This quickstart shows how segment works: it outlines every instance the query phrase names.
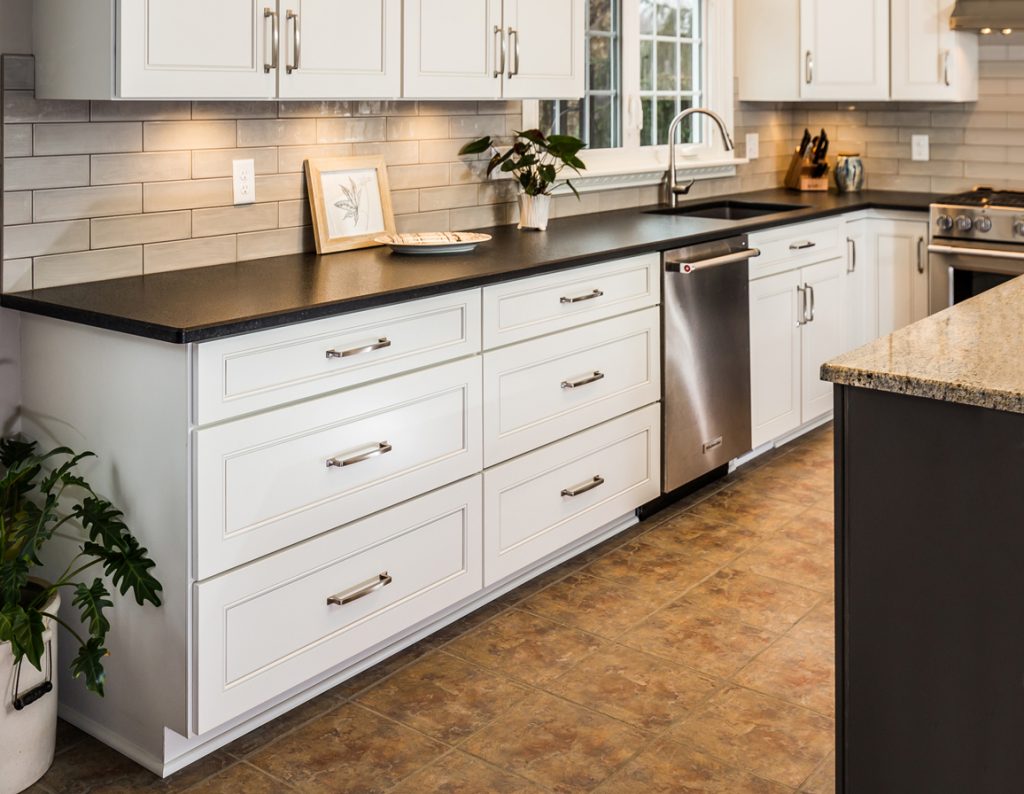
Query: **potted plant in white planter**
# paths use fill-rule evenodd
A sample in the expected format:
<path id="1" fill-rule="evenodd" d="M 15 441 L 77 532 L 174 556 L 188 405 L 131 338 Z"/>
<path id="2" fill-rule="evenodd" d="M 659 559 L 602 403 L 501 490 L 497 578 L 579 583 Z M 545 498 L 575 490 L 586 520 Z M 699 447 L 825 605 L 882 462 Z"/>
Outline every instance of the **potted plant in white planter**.
<path id="1" fill-rule="evenodd" d="M 70 666 L 74 676 L 83 678 L 87 688 L 102 696 L 105 678 L 102 661 L 107 652 L 104 643 L 110 624 L 104 613 L 113 604 L 103 577 L 96 576 L 89 581 L 86 572 L 99 566 L 122 596 L 130 591 L 138 604 L 160 605 L 161 585 L 150 571 L 155 565 L 122 520 L 123 514 L 107 500 L 97 495 L 76 470 L 80 461 L 94 455 L 89 452 L 77 454 L 63 447 L 39 455 L 34 442 L 11 438 L 0 441 L 0 681 L 3 699 L 0 708 L 0 794 L 12 794 L 30 786 L 46 772 L 53 759 L 57 714 L 56 674 L 57 624 L 62 624 L 80 645 Z M 61 526 L 73 520 L 84 529 L 86 538 L 63 572 L 51 582 L 32 575 L 41 566 L 40 551 Z M 61 590 L 68 589 L 72 607 L 79 613 L 83 628 L 80 633 L 58 616 Z"/>
<path id="2" fill-rule="evenodd" d="M 571 168 L 577 175 L 587 167 L 577 155 L 586 144 L 574 136 L 560 135 L 545 136 L 539 129 L 515 132 L 513 144 L 503 153 L 496 150 L 487 167 L 487 176 L 491 175 L 496 169 L 511 174 L 520 186 L 518 198 L 520 214 L 518 229 L 546 230 L 548 223 L 551 193 L 555 189 L 559 174 L 566 168 Z M 459 152 L 460 155 L 480 154 L 496 147 L 490 135 L 463 145 Z M 570 180 L 566 178 L 565 183 L 579 199 L 579 193 Z"/>

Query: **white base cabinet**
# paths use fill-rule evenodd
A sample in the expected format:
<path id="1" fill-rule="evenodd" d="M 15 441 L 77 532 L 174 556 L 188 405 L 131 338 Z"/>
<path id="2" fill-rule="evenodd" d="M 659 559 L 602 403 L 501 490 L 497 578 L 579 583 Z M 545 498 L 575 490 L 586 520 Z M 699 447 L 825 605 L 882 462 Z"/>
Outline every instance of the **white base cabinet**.
<path id="1" fill-rule="evenodd" d="M 326 686 L 358 671 L 567 555 L 636 522 L 635 509 L 658 496 L 660 485 L 660 357 L 657 255 L 620 260 L 197 344 L 173 345 L 30 314 L 22 321 L 24 431 L 47 448 L 61 443 L 98 452 L 88 479 L 124 507 L 127 523 L 155 558 L 165 600 L 160 610 L 121 601 L 112 609 L 108 697 L 98 699 L 60 667 L 63 716 L 157 773 L 171 773 Z M 67 524 L 50 564 L 59 571 L 77 551 L 82 538 Z M 562 303 L 583 293 L 589 300 Z"/>
<path id="2" fill-rule="evenodd" d="M 874 259 L 877 272 L 877 319 L 876 336 L 883 336 L 927 316 L 929 287 L 927 269 L 927 245 L 929 230 L 927 221 L 886 219 L 872 222 L 868 239 L 869 255 Z"/>

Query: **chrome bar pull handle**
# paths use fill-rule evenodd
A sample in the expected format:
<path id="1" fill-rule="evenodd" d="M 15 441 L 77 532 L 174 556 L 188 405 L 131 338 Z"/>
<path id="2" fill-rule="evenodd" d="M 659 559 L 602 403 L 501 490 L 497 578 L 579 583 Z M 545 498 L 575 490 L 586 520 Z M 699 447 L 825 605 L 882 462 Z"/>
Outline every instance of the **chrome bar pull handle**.
<path id="1" fill-rule="evenodd" d="M 569 297 L 560 297 L 560 304 L 573 304 L 598 298 L 603 296 L 604 292 L 599 289 L 595 289 L 591 292 L 581 296 Z"/>
<path id="2" fill-rule="evenodd" d="M 796 324 L 798 328 L 804 325 L 807 321 L 807 306 L 805 290 L 804 286 L 799 285 L 796 287 L 798 298 L 798 318 Z"/>
<path id="3" fill-rule="evenodd" d="M 328 596 L 326 600 L 327 605 L 342 606 L 357 600 L 393 583 L 393 578 L 386 570 L 376 576 L 347 590 Z"/>
<path id="4" fill-rule="evenodd" d="M 810 285 L 805 285 L 805 289 L 808 294 L 810 299 L 809 316 L 808 322 L 813 322 L 815 319 L 815 288 Z"/>
<path id="5" fill-rule="evenodd" d="M 605 378 L 605 374 L 599 371 L 594 371 L 592 374 L 581 379 L 573 381 L 563 381 L 560 387 L 564 390 L 572 390 L 601 380 Z"/>
<path id="6" fill-rule="evenodd" d="M 512 51 L 511 62 L 507 76 L 509 79 L 519 74 L 520 60 L 519 31 L 511 26 L 508 29 L 508 39 L 509 47 Z M 513 37 L 515 42 L 513 48 Z"/>
<path id="7" fill-rule="evenodd" d="M 505 70 L 506 60 L 506 48 L 503 28 L 498 25 L 494 25 L 494 34 L 496 38 L 495 57 L 496 67 L 493 72 L 493 78 L 500 78 Z"/>
<path id="8" fill-rule="evenodd" d="M 371 458 L 386 454 L 393 450 L 393 446 L 386 441 L 383 441 L 374 446 L 372 449 L 349 458 L 342 459 L 338 456 L 327 459 L 326 464 L 326 468 L 340 468 L 356 464 Z"/>
<path id="9" fill-rule="evenodd" d="M 264 72 L 268 73 L 279 68 L 280 35 L 279 20 L 278 13 L 270 8 L 264 8 L 264 21 L 270 17 L 272 25 L 271 59 L 269 63 L 264 62 Z"/>
<path id="10" fill-rule="evenodd" d="M 292 63 L 286 66 L 286 71 L 289 75 L 294 71 L 300 69 L 301 59 L 301 41 L 300 18 L 300 14 L 289 9 L 286 14 L 286 23 L 290 20 L 293 24 L 293 50 L 292 54 L 293 58 Z"/>
<path id="11" fill-rule="evenodd" d="M 814 61 L 813 54 L 809 49 L 805 55 L 805 80 L 808 85 L 812 84 L 814 79 Z"/>
<path id="12" fill-rule="evenodd" d="M 847 273 L 855 273 L 857 266 L 857 255 L 856 238 L 847 237 L 847 241 L 850 252 L 850 260 L 847 269 Z"/>
<path id="13" fill-rule="evenodd" d="M 925 267 L 923 255 L 923 248 L 925 241 L 925 237 L 919 237 L 917 244 L 917 271 L 920 275 L 925 273 Z"/>
<path id="14" fill-rule="evenodd" d="M 581 495 L 598 487 L 605 483 L 605 479 L 599 475 L 595 475 L 591 480 L 579 485 L 561 490 L 561 496 L 566 497 L 573 497 Z"/>
<path id="15" fill-rule="evenodd" d="M 948 87 L 951 86 L 950 65 L 951 51 L 948 49 L 943 52 L 943 77 L 944 85 Z"/>
<path id="16" fill-rule="evenodd" d="M 377 342 L 355 348 L 340 351 L 332 349 L 326 351 L 326 358 L 332 359 L 349 357 L 390 347 L 392 343 L 387 337 L 381 337 Z"/>
<path id="17" fill-rule="evenodd" d="M 807 250 L 811 248 L 816 247 L 816 243 L 808 240 L 808 241 L 795 242 L 789 245 L 789 249 L 793 251 Z"/>

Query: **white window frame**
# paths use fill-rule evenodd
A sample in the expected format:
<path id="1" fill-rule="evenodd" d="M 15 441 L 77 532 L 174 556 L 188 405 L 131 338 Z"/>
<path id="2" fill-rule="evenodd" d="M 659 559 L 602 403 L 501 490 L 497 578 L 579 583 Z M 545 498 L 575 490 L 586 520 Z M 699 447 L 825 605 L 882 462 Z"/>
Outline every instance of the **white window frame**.
<path id="1" fill-rule="evenodd" d="M 580 190 L 597 190 L 615 187 L 653 185 L 661 182 L 668 167 L 669 145 L 640 146 L 640 128 L 642 113 L 639 91 L 640 81 L 640 65 L 639 0 L 622 0 L 621 30 L 622 128 L 622 148 L 584 150 L 582 156 L 587 165 L 584 177 L 572 179 Z M 704 74 L 704 106 L 719 114 L 733 136 L 735 114 L 733 0 L 704 0 L 703 29 L 701 33 Z M 749 162 L 723 150 L 721 135 L 707 116 L 695 116 L 694 120 L 703 125 L 700 136 L 701 144 L 677 144 L 677 169 L 688 178 L 709 179 L 736 175 L 736 165 Z M 523 122 L 526 129 L 536 127 L 539 122 L 539 103 L 535 100 L 523 101 Z"/>

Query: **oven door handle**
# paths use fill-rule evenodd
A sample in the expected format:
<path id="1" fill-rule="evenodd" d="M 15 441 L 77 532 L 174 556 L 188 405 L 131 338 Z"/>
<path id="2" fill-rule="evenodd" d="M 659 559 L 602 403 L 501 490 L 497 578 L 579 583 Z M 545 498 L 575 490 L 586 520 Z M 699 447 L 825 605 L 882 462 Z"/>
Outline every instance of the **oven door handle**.
<path id="1" fill-rule="evenodd" d="M 980 248 L 968 248 L 930 244 L 928 248 L 929 253 L 948 255 L 953 255 L 988 258 L 994 259 L 1015 260 L 1021 261 L 1024 260 L 1024 252 L 1005 251 L 999 250 Z"/>

